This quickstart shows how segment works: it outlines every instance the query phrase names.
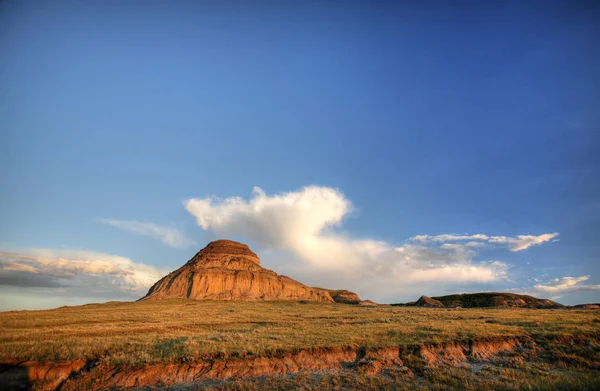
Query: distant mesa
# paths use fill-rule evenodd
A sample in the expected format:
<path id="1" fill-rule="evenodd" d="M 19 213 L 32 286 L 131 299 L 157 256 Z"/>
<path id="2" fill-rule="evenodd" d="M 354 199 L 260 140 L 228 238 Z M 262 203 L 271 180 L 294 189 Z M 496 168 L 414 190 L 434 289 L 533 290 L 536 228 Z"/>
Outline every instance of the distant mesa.
<path id="1" fill-rule="evenodd" d="M 260 266 L 260 259 L 247 245 L 229 240 L 218 240 L 210 243 L 200 251 L 183 266 L 164 277 L 152 286 L 146 296 L 141 300 L 155 300 L 175 298 L 185 298 L 197 300 L 243 300 L 247 301 L 274 300 L 296 300 L 334 303 L 358 304 L 362 301 L 356 294 L 345 290 L 331 290 L 309 287 L 297 281 Z"/>
<path id="2" fill-rule="evenodd" d="M 446 308 L 476 308 L 494 307 L 543 308 L 547 309 L 558 308 L 563 308 L 563 305 L 547 299 L 534 298 L 533 296 L 508 293 L 487 292 L 483 293 L 461 294 L 433 297 L 422 296 L 418 301 L 404 304 L 395 304 L 393 305 L 408 306 Z"/>

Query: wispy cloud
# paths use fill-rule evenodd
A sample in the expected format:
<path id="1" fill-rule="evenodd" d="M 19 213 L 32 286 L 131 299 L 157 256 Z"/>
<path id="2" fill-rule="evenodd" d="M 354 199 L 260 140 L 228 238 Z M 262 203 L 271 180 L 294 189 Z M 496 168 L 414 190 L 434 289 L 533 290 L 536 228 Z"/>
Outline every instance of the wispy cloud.
<path id="1" fill-rule="evenodd" d="M 534 281 L 539 283 L 531 287 L 510 289 L 510 291 L 535 295 L 548 296 L 552 298 L 556 298 L 564 296 L 570 293 L 592 291 L 600 291 L 600 284 L 583 284 L 583 282 L 588 281 L 590 278 L 589 274 L 584 276 L 574 277 L 569 276 L 560 278 L 555 278 L 544 283 L 542 283 L 542 278 L 533 278 Z"/>
<path id="2" fill-rule="evenodd" d="M 146 222 L 127 220 L 103 219 L 97 219 L 99 222 L 134 233 L 141 235 L 149 236 L 158 239 L 168 246 L 179 249 L 186 248 L 196 243 L 187 237 L 178 229 L 174 227 L 164 226 L 158 225 L 151 222 Z"/>
<path id="3" fill-rule="evenodd" d="M 27 288 L 62 288 L 62 291 L 72 294 L 114 294 L 120 292 L 136 298 L 146 293 L 147 289 L 165 274 L 168 270 L 163 270 L 120 256 L 80 250 L 45 249 L 30 249 L 20 252 L 0 252 L 0 285 Z"/>
<path id="4" fill-rule="evenodd" d="M 353 208 L 352 204 L 338 189 L 314 186 L 308 186 L 298 191 L 269 195 L 256 186 L 248 200 L 239 197 L 190 199 L 184 202 L 184 206 L 196 219 L 199 226 L 224 237 L 233 236 L 241 237 L 259 244 L 262 250 L 271 250 L 288 252 L 301 263 L 286 264 L 286 268 L 293 271 L 295 276 L 302 275 L 310 281 L 317 279 L 347 283 L 351 287 L 375 295 L 384 290 L 400 291 L 410 286 L 417 286 L 424 291 L 423 283 L 428 283 L 432 289 L 438 289 L 440 284 L 464 284 L 497 281 L 506 277 L 508 265 L 498 261 L 474 261 L 475 256 L 493 244 L 501 244 L 514 252 L 549 240 L 559 234 L 546 234 L 538 236 L 521 235 L 514 237 L 492 236 L 482 234 L 470 235 L 424 235 L 412 238 L 400 246 L 370 238 L 351 238 L 336 231 Z"/>
<path id="5" fill-rule="evenodd" d="M 518 235 L 513 237 L 503 236 L 491 236 L 484 234 L 465 235 L 449 234 L 444 234 L 432 236 L 430 235 L 418 235 L 411 238 L 412 241 L 424 243 L 433 242 L 441 243 L 452 242 L 460 242 L 468 240 L 471 241 L 465 244 L 455 243 L 454 246 L 476 246 L 485 243 L 505 246 L 511 251 L 516 252 L 524 250 L 532 246 L 551 241 L 556 241 L 560 233 L 557 232 L 553 233 L 548 233 L 540 235 Z"/>
<path id="6" fill-rule="evenodd" d="M 545 292 L 553 295 L 585 291 L 600 291 L 600 284 L 592 285 L 579 283 L 589 280 L 590 276 L 588 276 L 556 278 L 550 282 L 545 284 L 538 284 L 533 287 L 536 291 Z"/>
<path id="7" fill-rule="evenodd" d="M 415 241 L 424 242 L 431 242 L 429 241 L 438 242 L 460 241 L 469 240 L 480 240 L 487 241 L 490 236 L 483 234 L 465 235 L 451 234 L 432 235 L 418 235 L 411 238 L 411 240 Z"/>

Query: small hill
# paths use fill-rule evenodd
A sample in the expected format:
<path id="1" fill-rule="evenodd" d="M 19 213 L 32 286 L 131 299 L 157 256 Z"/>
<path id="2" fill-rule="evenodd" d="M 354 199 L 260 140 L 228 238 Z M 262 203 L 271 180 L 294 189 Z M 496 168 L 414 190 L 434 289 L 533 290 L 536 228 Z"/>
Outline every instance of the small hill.
<path id="1" fill-rule="evenodd" d="M 218 240 L 208 244 L 183 266 L 163 278 L 153 285 L 147 294 L 142 300 L 155 300 L 175 298 L 185 298 L 199 300 L 301 300 L 327 302 L 334 302 L 329 293 L 323 290 L 312 288 L 292 279 L 260 266 L 260 258 L 246 245 L 238 242 L 227 240 Z"/>
<path id="2" fill-rule="evenodd" d="M 351 304 L 359 304 L 361 301 L 360 297 L 356 293 L 346 290 L 333 290 L 322 288 L 313 288 L 315 289 L 325 291 L 329 293 L 329 294 L 336 303 Z"/>
<path id="3" fill-rule="evenodd" d="M 426 296 L 421 296 L 414 304 L 414 306 L 421 307 L 439 308 L 444 307 L 443 303 L 439 301 Z"/>
<path id="4" fill-rule="evenodd" d="M 418 301 L 405 303 L 391 304 L 395 306 L 441 307 L 456 308 L 474 308 L 497 307 L 544 308 L 544 309 L 563 308 L 562 304 L 546 299 L 542 299 L 527 295 L 500 292 L 487 292 L 483 293 L 459 294 L 435 297 L 421 296 Z"/>
<path id="5" fill-rule="evenodd" d="M 581 304 L 570 306 L 567 308 L 574 309 L 600 309 L 600 303 L 590 303 L 588 304 Z"/>
<path id="6" fill-rule="evenodd" d="M 436 297 L 431 298 L 440 302 L 446 307 L 478 308 L 483 307 L 512 307 L 535 308 L 562 308 L 563 305 L 547 299 L 542 299 L 527 295 L 522 295 L 510 293 L 487 292 L 485 293 L 459 294 Z"/>

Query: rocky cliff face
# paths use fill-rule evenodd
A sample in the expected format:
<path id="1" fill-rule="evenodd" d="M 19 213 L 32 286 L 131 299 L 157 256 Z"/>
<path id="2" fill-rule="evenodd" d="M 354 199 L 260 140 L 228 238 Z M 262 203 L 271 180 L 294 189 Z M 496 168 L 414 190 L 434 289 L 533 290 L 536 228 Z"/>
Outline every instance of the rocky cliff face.
<path id="1" fill-rule="evenodd" d="M 186 298 L 200 300 L 305 300 L 327 302 L 334 302 L 328 292 L 309 287 L 288 277 L 279 275 L 272 271 L 260 266 L 260 260 L 256 254 L 249 249 L 247 245 L 229 240 L 219 240 L 210 243 L 183 266 L 177 270 L 164 277 L 151 287 L 147 295 L 143 298 L 152 300 L 172 298 Z"/>

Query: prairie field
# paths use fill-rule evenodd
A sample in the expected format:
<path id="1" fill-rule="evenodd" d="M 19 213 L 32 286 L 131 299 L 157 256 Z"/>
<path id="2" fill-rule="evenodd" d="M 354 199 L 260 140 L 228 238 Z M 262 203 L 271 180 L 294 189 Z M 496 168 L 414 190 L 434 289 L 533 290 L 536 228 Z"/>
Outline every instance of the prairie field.
<path id="1" fill-rule="evenodd" d="M 405 364 L 414 375 L 409 380 L 388 375 L 343 371 L 320 371 L 241 379 L 187 385 L 192 388 L 243 389 L 292 388 L 305 383 L 309 389 L 348 388 L 361 383 L 364 389 L 390 388 L 407 386 L 435 389 L 436 385 L 447 384 L 449 388 L 480 389 L 503 389 L 511 384 L 520 389 L 538 388 L 591 389 L 600 385 L 600 311 L 589 310 L 491 309 L 443 309 L 381 306 L 374 307 L 306 302 L 197 301 L 174 299 L 165 301 L 114 302 L 38 311 L 16 311 L 0 313 L 0 358 L 5 362 L 59 363 L 79 359 L 114 368 L 135 368 L 159 364 L 179 365 L 205 361 L 279 357 L 288 354 L 338 348 L 372 350 L 390 347 L 440 346 L 462 342 L 525 338 L 544 352 L 521 357 L 515 352 L 510 358 L 512 364 L 488 366 L 493 360 L 469 369 L 464 365 L 424 364 L 415 358 L 411 365 Z"/>

